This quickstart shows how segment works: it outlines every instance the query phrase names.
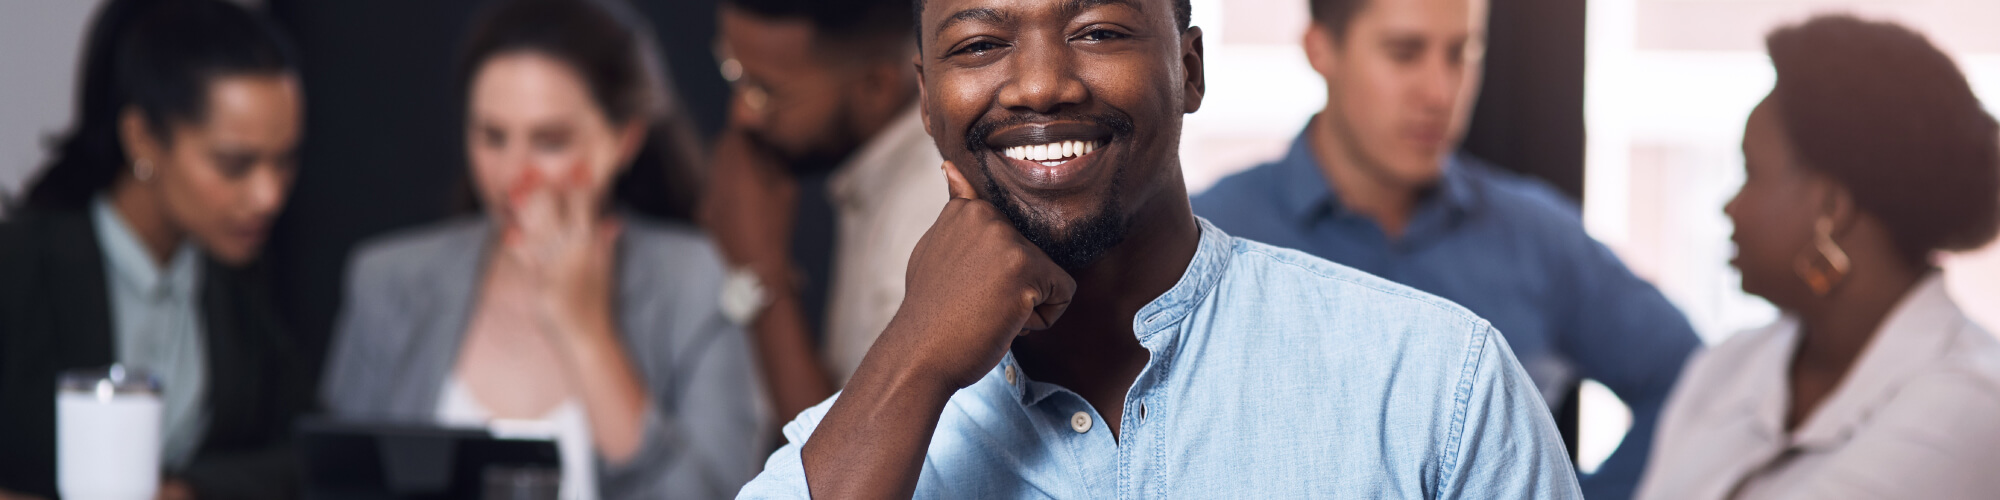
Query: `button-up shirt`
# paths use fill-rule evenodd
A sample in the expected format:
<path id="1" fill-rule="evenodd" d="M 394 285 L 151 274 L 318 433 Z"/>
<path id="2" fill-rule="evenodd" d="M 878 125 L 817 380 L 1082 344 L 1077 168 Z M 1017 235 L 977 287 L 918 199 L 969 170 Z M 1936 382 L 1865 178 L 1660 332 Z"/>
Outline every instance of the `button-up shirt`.
<path id="1" fill-rule="evenodd" d="M 835 211 L 837 227 L 825 326 L 825 359 L 839 383 L 845 382 L 898 309 L 904 296 L 905 272 L 916 243 L 926 233 L 949 198 L 940 168 L 943 161 L 922 123 L 917 106 L 913 104 L 834 171 L 828 182 L 828 198 Z"/>
<path id="2" fill-rule="evenodd" d="M 1912 289 L 1886 318 L 1841 382 L 1795 430 L 1787 430 L 1784 423 L 1791 399 L 1788 374 L 1800 339 L 1800 324 L 1790 317 L 1764 328 L 1739 334 L 1695 357 L 1671 400 L 1660 427 L 1660 439 L 1639 498 L 1668 500 L 1773 499 L 1973 499 L 2000 496 L 2000 376 L 2000 342 L 1969 320 L 1948 296 L 1941 278 L 1933 274 Z"/>
<path id="3" fill-rule="evenodd" d="M 157 265 L 146 248 L 104 195 L 93 200 L 92 215 L 98 242 L 103 251 L 117 360 L 125 366 L 143 369 L 158 377 L 162 385 L 162 465 L 168 470 L 178 470 L 188 464 L 202 440 L 208 421 L 206 405 L 206 348 L 200 309 L 200 252 L 191 241 L 178 248 L 164 270 Z"/>
<path id="4" fill-rule="evenodd" d="M 1010 354 L 976 383 L 955 393 L 943 409 L 916 484 L 919 498 L 1206 498 L 1255 496 L 1273 498 L 1579 498 L 1574 476 L 1549 413 L 1502 339 L 1487 322 L 1448 301 L 1304 254 L 1228 236 L 1203 220 L 1199 247 L 1177 284 L 1134 315 L 1131 330 L 1151 356 L 1127 393 L 1116 437 L 1089 402 L 1065 387 L 1035 380 Z M 790 443 L 772 455 L 762 474 L 739 494 L 748 498 L 809 496 L 800 451 L 834 402 L 830 400 L 804 412 L 783 430 Z"/>
<path id="5" fill-rule="evenodd" d="M 1628 498 L 1643 469 L 1657 416 L 1688 355 L 1701 344 L 1688 321 L 1657 289 L 1634 275 L 1607 248 L 1584 233 L 1576 206 L 1546 184 L 1461 156 L 1449 159 L 1436 186 L 1421 195 L 1400 238 L 1390 238 L 1372 218 L 1346 209 L 1314 157 L 1309 133 L 1300 135 L 1283 159 L 1225 178 L 1193 200 L 1196 212 L 1238 236 L 1299 250 L 1449 299 L 1491 321 L 1505 335 L 1547 401 L 1558 407 L 1581 377 L 1601 381 L 1632 409 L 1632 425 L 1618 449 L 1583 486 L 1589 498 Z"/>

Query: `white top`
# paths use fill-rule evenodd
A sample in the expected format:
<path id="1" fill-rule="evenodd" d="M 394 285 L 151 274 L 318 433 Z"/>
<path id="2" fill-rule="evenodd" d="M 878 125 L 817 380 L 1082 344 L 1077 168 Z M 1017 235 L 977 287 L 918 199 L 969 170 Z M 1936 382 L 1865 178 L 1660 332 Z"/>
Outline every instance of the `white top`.
<path id="1" fill-rule="evenodd" d="M 1926 277 L 1892 310 L 1847 375 L 1797 430 L 1787 433 L 1783 424 L 1790 398 L 1787 374 L 1799 337 L 1799 325 L 1790 317 L 1766 328 L 1744 332 L 1692 359 L 1663 413 L 1654 449 L 1637 498 L 1644 500 L 1785 499 L 1994 498 L 2000 488 L 2000 380 L 2000 342 L 1969 320 L 1948 296 L 1938 275 Z"/>
<path id="2" fill-rule="evenodd" d="M 843 385 L 898 309 L 904 296 L 905 274 L 916 243 L 929 230 L 949 198 L 941 167 L 943 160 L 925 129 L 917 106 L 913 104 L 838 167 L 829 179 L 827 190 L 837 226 L 825 323 L 826 341 L 825 358 L 837 382 Z"/>
<path id="3" fill-rule="evenodd" d="M 117 361 L 125 366 L 145 370 L 159 379 L 162 387 L 162 419 L 161 466 L 170 471 L 181 471 L 192 459 L 202 441 L 208 424 L 205 329 L 200 311 L 201 253 L 192 241 L 183 242 L 163 268 L 157 264 L 133 230 L 117 212 L 106 194 L 95 197 L 91 208 L 96 237 L 103 254 Z"/>
<path id="4" fill-rule="evenodd" d="M 437 411 L 438 420 L 445 425 L 488 429 L 498 437 L 552 438 L 557 442 L 562 466 L 562 481 L 559 497 L 565 500 L 595 500 L 599 498 L 596 486 L 596 471 L 591 434 L 584 408 L 574 399 L 564 401 L 541 418 L 532 420 L 494 419 L 488 409 L 479 402 L 454 374 L 447 378 L 440 396 Z"/>

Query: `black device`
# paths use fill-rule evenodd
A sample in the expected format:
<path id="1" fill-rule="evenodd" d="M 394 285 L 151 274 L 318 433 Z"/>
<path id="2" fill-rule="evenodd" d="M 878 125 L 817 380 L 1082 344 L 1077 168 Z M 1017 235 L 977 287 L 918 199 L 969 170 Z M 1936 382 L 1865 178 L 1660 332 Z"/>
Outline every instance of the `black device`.
<path id="1" fill-rule="evenodd" d="M 485 430 L 405 423 L 390 423 L 311 418 L 300 422 L 297 433 L 304 474 L 305 500 L 454 499 L 480 499 L 485 471 L 494 468 L 533 468 L 560 469 L 560 453 L 554 440 L 503 438 Z"/>

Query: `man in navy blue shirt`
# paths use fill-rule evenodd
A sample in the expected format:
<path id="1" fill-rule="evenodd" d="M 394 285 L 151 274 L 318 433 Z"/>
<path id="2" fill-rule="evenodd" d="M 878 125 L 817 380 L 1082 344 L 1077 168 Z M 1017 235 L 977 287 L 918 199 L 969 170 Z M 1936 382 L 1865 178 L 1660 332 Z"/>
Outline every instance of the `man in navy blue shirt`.
<path id="1" fill-rule="evenodd" d="M 1453 153 L 1465 128 L 1480 78 L 1487 0 L 1310 0 L 1314 20 L 1304 42 L 1309 61 L 1328 83 L 1327 105 L 1297 138 L 1284 159 L 1226 178 L 1194 200 L 1195 211 L 1229 233 L 1285 247 L 1291 247 L 1450 299 L 1488 319 L 1505 335 L 1548 404 L 1559 407 L 1580 377 L 1602 381 L 1633 409 L 1633 426 L 1616 453 L 1582 484 L 1586 498 L 1629 498 L 1648 455 L 1656 417 L 1688 354 L 1700 344 L 1687 321 L 1655 288 L 1633 275 L 1609 250 L 1584 233 L 1575 205 L 1545 184 Z"/>

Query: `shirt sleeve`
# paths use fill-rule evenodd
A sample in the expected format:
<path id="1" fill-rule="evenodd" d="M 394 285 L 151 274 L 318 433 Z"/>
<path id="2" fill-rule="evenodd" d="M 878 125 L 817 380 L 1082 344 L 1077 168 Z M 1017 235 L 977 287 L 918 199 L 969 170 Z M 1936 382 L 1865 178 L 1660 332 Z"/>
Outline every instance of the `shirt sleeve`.
<path id="1" fill-rule="evenodd" d="M 399 306 L 401 291 L 390 258 L 373 248 L 364 246 L 354 252 L 346 271 L 343 304 L 335 323 L 320 382 L 318 403 L 331 414 L 343 417 L 380 416 L 368 414 L 378 399 L 382 374 L 392 372 L 382 365 L 399 357 L 391 355 L 405 346 L 393 337 L 410 323 Z"/>
<path id="2" fill-rule="evenodd" d="M 1540 499 L 1578 499 L 1583 498 L 1561 437 L 1543 400 L 1499 332 L 1482 321 L 1475 332 L 1457 388 L 1451 439 L 1440 462 L 1443 469 L 1434 498 L 1447 499 L 1527 498 Z"/>
<path id="3" fill-rule="evenodd" d="M 1631 409 L 1632 424 L 1616 451 L 1582 485 L 1588 497 L 1595 499 L 1623 499 L 1632 496 L 1650 451 L 1659 414 L 1689 355 L 1702 344 L 1686 318 L 1657 288 L 1633 274 L 1607 247 L 1577 229 L 1569 238 L 1569 289 L 1568 313 L 1558 334 L 1561 349 L 1580 369 L 1580 376 L 1601 382 Z"/>
<path id="4" fill-rule="evenodd" d="M 710 315 L 689 351 L 678 357 L 670 387 L 652 387 L 653 406 L 646 410 L 640 450 L 622 464 L 612 464 L 598 459 L 602 480 L 601 491 L 603 498 L 724 498 L 755 473 L 757 440 L 765 420 L 757 416 L 754 381 L 745 336 L 718 312 Z"/>
<path id="5" fill-rule="evenodd" d="M 737 499 L 807 499 L 811 496 L 803 468 L 801 449 L 833 403 L 838 398 L 837 394 L 820 404 L 805 410 L 783 428 L 783 435 L 788 442 L 768 458 L 762 471 L 738 493 Z"/>

